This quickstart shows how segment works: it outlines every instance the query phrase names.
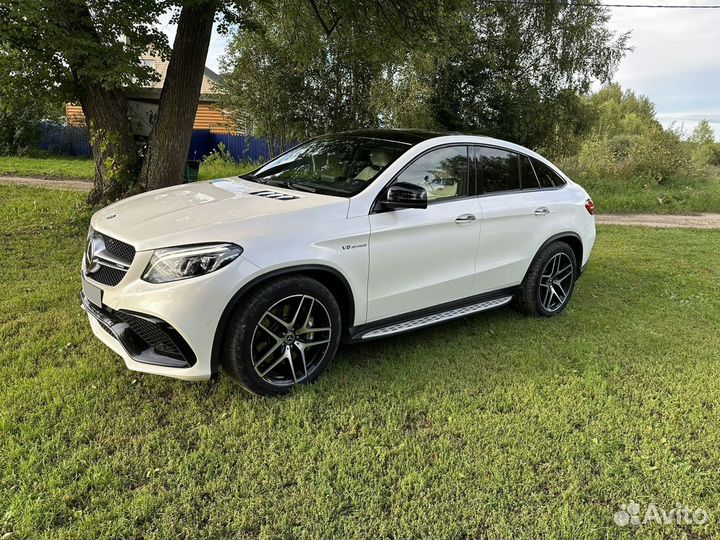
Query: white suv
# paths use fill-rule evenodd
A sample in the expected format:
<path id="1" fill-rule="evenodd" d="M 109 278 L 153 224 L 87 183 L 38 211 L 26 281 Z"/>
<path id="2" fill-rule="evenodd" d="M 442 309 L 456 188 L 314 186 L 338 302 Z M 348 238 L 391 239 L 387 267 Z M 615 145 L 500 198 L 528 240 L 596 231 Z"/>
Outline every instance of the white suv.
<path id="1" fill-rule="evenodd" d="M 587 264 L 595 238 L 593 204 L 585 191 L 542 157 L 523 147 L 485 137 L 437 134 L 412 130 L 366 130 L 324 136 L 310 140 L 247 175 L 172 187 L 131 197 L 99 210 L 92 218 L 82 270 L 82 300 L 95 335 L 123 358 L 129 369 L 191 380 L 206 380 L 218 373 L 220 367 L 247 388 L 258 393 L 284 393 L 297 384 L 314 381 L 328 365 L 340 343 L 375 339 L 513 303 L 523 312 L 548 317 L 562 311 L 569 302 L 575 282 Z"/>

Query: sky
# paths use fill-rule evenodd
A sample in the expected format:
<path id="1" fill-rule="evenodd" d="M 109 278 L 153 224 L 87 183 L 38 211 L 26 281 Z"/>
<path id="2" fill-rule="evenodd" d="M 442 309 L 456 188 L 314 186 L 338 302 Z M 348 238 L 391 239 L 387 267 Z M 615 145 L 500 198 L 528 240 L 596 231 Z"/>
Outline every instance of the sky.
<path id="1" fill-rule="evenodd" d="M 647 96 L 655 103 L 658 119 L 666 126 L 676 123 L 690 133 L 702 118 L 709 119 L 717 137 L 720 141 L 720 9 L 664 9 L 642 8 L 609 8 L 611 14 L 610 27 L 615 33 L 631 32 L 630 45 L 635 49 L 627 53 L 614 78 L 625 88 Z M 720 5 L 720 0 L 601 0 L 605 3 L 642 4 Z M 206 65 L 217 72 L 227 42 L 225 38 L 214 31 Z M 172 41 L 175 28 L 166 21 L 161 22 Z"/>
<path id="2" fill-rule="evenodd" d="M 624 87 L 648 96 L 655 104 L 658 118 L 666 127 L 673 122 L 681 124 L 690 132 L 702 118 L 709 120 L 715 131 L 716 138 L 720 139 L 720 24 L 720 9 L 671 9 L 611 8 L 611 29 L 617 33 L 631 31 L 630 43 L 635 49 L 628 53 L 622 62 L 614 79 Z M 607 3 L 707 5 L 720 5 L 720 0 L 639 0 L 613 1 L 603 0 Z"/>

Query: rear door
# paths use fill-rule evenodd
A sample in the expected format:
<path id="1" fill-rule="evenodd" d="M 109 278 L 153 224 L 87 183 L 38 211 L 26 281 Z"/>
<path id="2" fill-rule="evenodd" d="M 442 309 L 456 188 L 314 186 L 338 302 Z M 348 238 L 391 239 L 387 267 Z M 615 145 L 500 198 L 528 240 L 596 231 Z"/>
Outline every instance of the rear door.
<path id="1" fill-rule="evenodd" d="M 557 208 L 551 191 L 545 190 L 539 183 L 530 158 L 503 148 L 484 146 L 475 146 L 474 157 L 482 216 L 481 234 L 476 264 L 477 276 L 472 288 L 472 294 L 479 294 L 517 285 L 521 282 L 538 248 L 548 238 L 555 227 L 552 223 L 557 217 Z"/>
<path id="2" fill-rule="evenodd" d="M 475 194 L 475 177 L 470 172 L 470 147 L 463 145 L 452 145 L 431 150 L 418 158 L 395 177 L 394 182 L 407 182 L 422 186 L 428 192 L 428 205 L 426 209 L 405 209 L 375 212 L 370 215 L 368 302 L 367 322 L 399 315 L 467 297 L 470 293 L 474 278 L 480 226 L 480 206 Z"/>

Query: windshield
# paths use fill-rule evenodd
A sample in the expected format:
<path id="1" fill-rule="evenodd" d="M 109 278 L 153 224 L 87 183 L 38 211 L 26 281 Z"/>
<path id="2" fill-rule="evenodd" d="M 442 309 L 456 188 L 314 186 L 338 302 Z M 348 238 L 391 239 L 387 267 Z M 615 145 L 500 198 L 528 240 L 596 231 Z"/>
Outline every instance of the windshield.
<path id="1" fill-rule="evenodd" d="M 411 146 L 407 144 L 371 138 L 347 136 L 330 136 L 317 138 L 300 145 L 242 178 L 275 186 L 330 195 L 349 197 L 361 192 L 385 169 Z"/>

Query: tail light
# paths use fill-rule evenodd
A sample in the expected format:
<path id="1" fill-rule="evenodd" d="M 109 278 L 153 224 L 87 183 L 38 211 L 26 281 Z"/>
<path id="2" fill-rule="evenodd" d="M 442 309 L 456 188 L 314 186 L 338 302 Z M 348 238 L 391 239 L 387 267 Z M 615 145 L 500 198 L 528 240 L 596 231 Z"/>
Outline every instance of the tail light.
<path id="1" fill-rule="evenodd" d="M 587 211 L 590 215 L 594 215 L 595 210 L 595 206 L 592 200 L 593 199 L 588 198 L 585 202 L 585 207 Z"/>

